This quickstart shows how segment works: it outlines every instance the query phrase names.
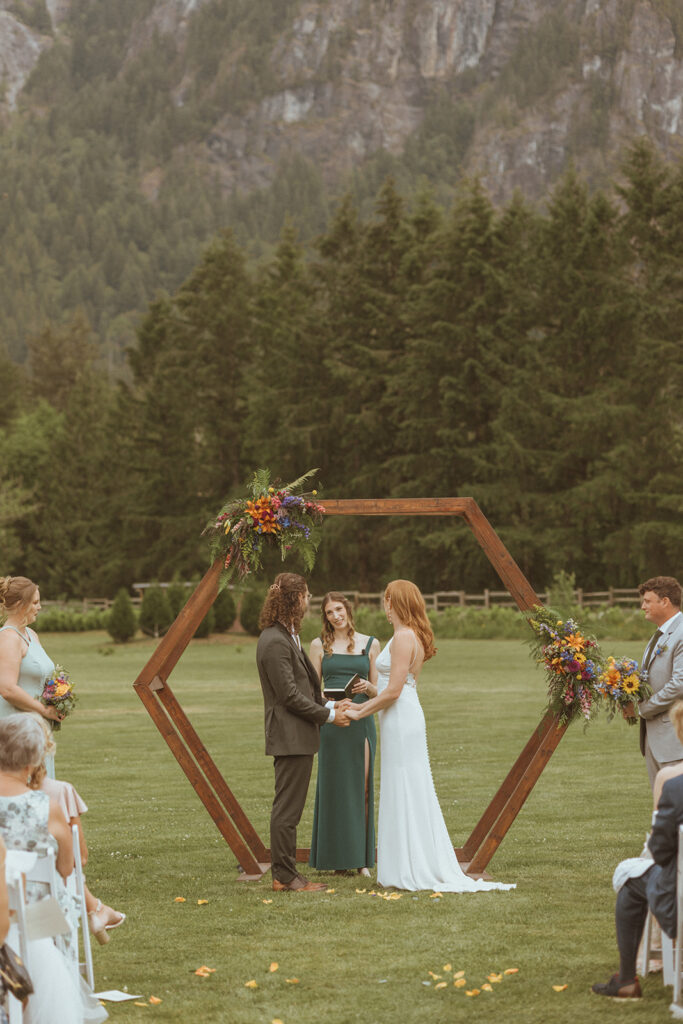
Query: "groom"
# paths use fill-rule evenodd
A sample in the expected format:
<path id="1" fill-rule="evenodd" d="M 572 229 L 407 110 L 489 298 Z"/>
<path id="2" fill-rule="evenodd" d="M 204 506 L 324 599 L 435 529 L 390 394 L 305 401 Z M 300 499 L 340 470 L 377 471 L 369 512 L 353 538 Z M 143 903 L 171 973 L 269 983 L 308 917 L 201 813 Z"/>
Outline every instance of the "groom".
<path id="1" fill-rule="evenodd" d="M 653 690 L 653 696 L 639 704 L 641 753 L 644 755 L 652 787 L 657 773 L 663 766 L 683 761 L 683 749 L 669 717 L 669 710 L 675 702 L 683 697 L 683 615 L 681 611 L 682 587 L 674 577 L 658 576 L 650 579 L 640 585 L 641 607 L 647 620 L 657 626 L 643 657 L 642 667 Z"/>
<path id="2" fill-rule="evenodd" d="M 314 756 L 319 747 L 319 727 L 327 722 L 343 727 L 351 723 L 343 711 L 334 708 L 334 702 L 325 703 L 316 671 L 301 646 L 298 630 L 311 598 L 305 579 L 295 573 L 280 573 L 270 587 L 258 622 L 262 630 L 257 647 L 257 665 L 264 697 L 266 754 L 274 756 L 275 790 L 270 826 L 273 889 L 277 891 L 320 892 L 327 888 L 326 884 L 310 882 L 296 870 L 296 830 L 305 804 Z"/>

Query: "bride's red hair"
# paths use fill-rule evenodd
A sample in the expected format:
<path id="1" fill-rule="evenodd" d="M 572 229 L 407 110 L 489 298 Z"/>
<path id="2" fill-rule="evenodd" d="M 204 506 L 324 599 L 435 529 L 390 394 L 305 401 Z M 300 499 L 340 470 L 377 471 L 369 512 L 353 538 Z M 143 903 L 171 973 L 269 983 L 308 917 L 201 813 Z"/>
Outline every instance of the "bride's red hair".
<path id="1" fill-rule="evenodd" d="M 413 629 L 424 651 L 424 661 L 428 660 L 436 654 L 437 650 L 434 644 L 434 635 L 427 614 L 424 599 L 418 587 L 412 582 L 399 579 L 388 584 L 383 595 L 388 599 L 397 616 L 403 624 Z"/>

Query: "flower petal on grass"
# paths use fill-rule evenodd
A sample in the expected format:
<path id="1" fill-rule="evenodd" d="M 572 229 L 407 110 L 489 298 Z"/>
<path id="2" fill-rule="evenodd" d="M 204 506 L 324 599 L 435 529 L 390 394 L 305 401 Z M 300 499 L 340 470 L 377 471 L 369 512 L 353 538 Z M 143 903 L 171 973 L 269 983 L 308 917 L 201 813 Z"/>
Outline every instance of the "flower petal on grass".
<path id="1" fill-rule="evenodd" d="M 367 893 L 367 889 L 360 889 L 356 888 L 355 890 L 356 894 L 363 894 Z"/>
<path id="2" fill-rule="evenodd" d="M 507 968 L 509 969 L 505 969 L 503 973 L 506 975 L 510 975 L 518 973 L 519 969 L 520 968 Z"/>
<path id="3" fill-rule="evenodd" d="M 452 971 L 452 966 L 449 962 L 443 966 L 443 970 L 444 972 L 448 972 Z"/>
<path id="4" fill-rule="evenodd" d="M 488 983 L 484 983 L 482 986 L 482 991 L 488 991 L 492 992 L 493 990 L 492 986 Z"/>
<path id="5" fill-rule="evenodd" d="M 162 999 L 159 998 L 154 996 L 150 996 L 149 1001 L 149 1003 L 153 1005 L 157 1005 L 161 1003 Z"/>
<path id="6" fill-rule="evenodd" d="M 461 977 L 454 981 L 454 986 L 458 988 L 465 986 L 467 984 L 466 979 Z"/>
<path id="7" fill-rule="evenodd" d="M 255 979 L 251 979 L 251 980 L 246 983 L 245 983 L 244 987 L 251 988 L 249 989 L 254 989 L 258 988 L 258 984 Z"/>
<path id="8" fill-rule="evenodd" d="M 289 984 L 299 984 L 299 979 L 295 977 L 291 978 L 286 978 L 286 983 Z"/>
<path id="9" fill-rule="evenodd" d="M 453 974 L 454 979 L 458 979 L 461 978 L 465 976 L 465 971 L 463 970 L 459 970 Z"/>
<path id="10" fill-rule="evenodd" d="M 144 1007 L 148 1007 L 149 1004 L 148 1003 L 138 1002 L 137 1001 L 133 1003 L 135 1006 Z"/>
<path id="11" fill-rule="evenodd" d="M 565 984 L 561 985 L 553 985 L 552 987 L 555 992 L 560 992 L 565 990 L 568 988 L 568 984 Z"/>
<path id="12" fill-rule="evenodd" d="M 197 901 L 197 905 L 203 905 L 208 904 L 209 901 L 206 899 L 198 899 Z"/>
<path id="13" fill-rule="evenodd" d="M 447 982 L 442 981 L 437 984 L 436 983 L 435 989 L 442 989 L 448 987 Z"/>
<path id="14" fill-rule="evenodd" d="M 492 973 L 487 976 L 487 981 L 494 983 L 499 983 L 502 981 L 503 975 L 502 973 L 498 974 Z"/>
<path id="15" fill-rule="evenodd" d="M 325 890 L 326 892 L 326 894 L 333 894 L 337 891 L 333 888 L 329 888 Z"/>
<path id="16" fill-rule="evenodd" d="M 186 898 L 181 896 L 176 896 L 178 897 L 175 897 L 173 902 L 178 903 L 182 903 L 186 902 Z"/>
<path id="17" fill-rule="evenodd" d="M 279 963 L 277 962 L 271 962 L 270 966 L 269 967 L 269 972 L 272 973 L 276 972 L 279 968 Z"/>
<path id="18" fill-rule="evenodd" d="M 481 989 L 475 988 L 471 990 L 467 990 L 465 994 L 469 997 L 474 997 L 479 995 L 480 994 L 480 990 Z"/>
<path id="19" fill-rule="evenodd" d="M 435 973 L 430 970 L 429 969 L 428 973 L 433 980 L 439 980 L 441 977 L 441 975 Z"/>
<path id="20" fill-rule="evenodd" d="M 283 1021 L 279 1018 L 274 1018 L 271 1022 L 271 1024 L 283 1024 Z"/>
<path id="21" fill-rule="evenodd" d="M 270 904 L 273 902 L 272 898 L 270 899 L 263 899 L 262 902 L 264 904 Z"/>
<path id="22" fill-rule="evenodd" d="M 432 899 L 441 898 L 443 894 L 440 892 L 435 892 L 431 894 L 429 898 Z"/>

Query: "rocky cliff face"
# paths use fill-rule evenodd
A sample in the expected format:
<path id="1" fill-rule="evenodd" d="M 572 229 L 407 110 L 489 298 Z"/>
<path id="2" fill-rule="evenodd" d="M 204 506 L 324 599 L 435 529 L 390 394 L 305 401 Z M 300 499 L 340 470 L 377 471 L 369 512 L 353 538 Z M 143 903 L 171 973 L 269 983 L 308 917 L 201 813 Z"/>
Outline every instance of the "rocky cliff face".
<path id="1" fill-rule="evenodd" d="M 504 201 L 517 187 L 532 198 L 544 194 L 571 158 L 596 180 L 613 168 L 622 144 L 636 134 L 647 133 L 669 154 L 678 154 L 683 136 L 683 66 L 674 27 L 665 3 L 654 0 L 303 0 L 267 54 L 269 93 L 216 118 L 197 155 L 215 168 L 226 188 L 249 190 L 269 184 L 281 156 L 300 152 L 316 163 L 329 183 L 381 149 L 397 156 L 421 128 L 436 90 L 456 109 L 464 103 L 473 114 L 474 130 L 463 157 L 463 172 L 479 174 L 494 198 Z M 46 0 L 54 35 L 24 25 L 10 0 L 0 0 L 0 77 L 5 85 L 1 103 L 11 111 L 42 50 L 68 28 L 69 0 Z M 158 0 L 131 38 L 130 49 L 138 53 L 155 32 L 174 37 L 181 51 L 189 22 L 209 0 Z"/>

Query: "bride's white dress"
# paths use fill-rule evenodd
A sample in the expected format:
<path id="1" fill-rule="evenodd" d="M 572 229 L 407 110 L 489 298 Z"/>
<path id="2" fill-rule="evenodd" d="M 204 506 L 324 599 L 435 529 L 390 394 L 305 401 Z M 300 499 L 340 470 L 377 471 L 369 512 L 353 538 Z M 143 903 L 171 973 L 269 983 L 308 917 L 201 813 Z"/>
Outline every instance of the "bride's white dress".
<path id="1" fill-rule="evenodd" d="M 388 707 L 379 711 L 381 746 L 381 774 L 378 825 L 378 885 L 414 891 L 429 889 L 444 892 L 475 892 L 496 889 L 511 889 L 514 885 L 470 879 L 461 869 L 455 854 L 436 795 L 429 762 L 424 715 L 418 698 L 415 677 L 409 673 L 398 699 Z M 378 694 L 388 685 L 391 666 L 391 640 L 377 658 Z"/>

